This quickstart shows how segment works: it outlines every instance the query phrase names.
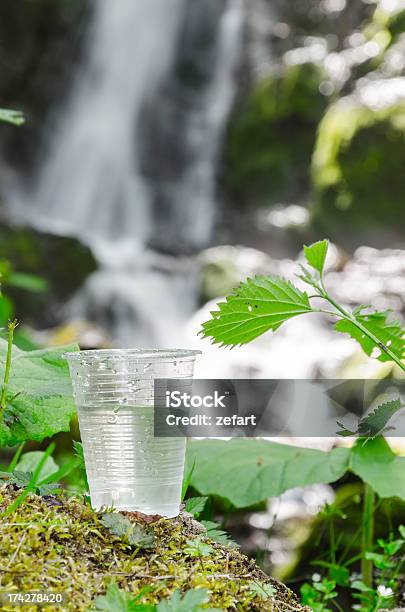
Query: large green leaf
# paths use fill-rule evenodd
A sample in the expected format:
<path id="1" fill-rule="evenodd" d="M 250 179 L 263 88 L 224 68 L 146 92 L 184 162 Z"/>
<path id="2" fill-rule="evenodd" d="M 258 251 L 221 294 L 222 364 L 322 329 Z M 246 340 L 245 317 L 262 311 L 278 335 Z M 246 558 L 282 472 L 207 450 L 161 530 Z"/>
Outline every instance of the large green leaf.
<path id="1" fill-rule="evenodd" d="M 229 441 L 210 440 L 192 441 L 188 444 L 187 460 L 190 465 L 195 461 L 195 466 L 191 479 L 192 486 L 203 495 L 216 495 L 228 500 L 236 507 L 248 507 L 271 497 L 278 496 L 288 489 L 318 483 L 327 483 L 335 481 L 343 475 L 349 467 L 350 449 L 338 448 L 329 452 L 295 447 L 261 440 L 241 439 L 234 439 Z"/>
<path id="2" fill-rule="evenodd" d="M 7 392 L 7 404 L 3 412 L 0 416 L 0 446 L 13 445 L 26 440 L 32 440 L 39 441 L 60 431 L 68 431 L 71 419 L 75 411 L 67 362 L 62 356 L 65 351 L 78 350 L 78 346 L 73 346 L 25 352 L 13 346 L 10 376 Z M 0 379 L 3 381 L 7 350 L 7 344 L 6 340 L 0 340 Z"/>
<path id="3" fill-rule="evenodd" d="M 405 500 L 405 457 L 401 457 L 396 455 L 383 437 L 379 437 L 365 442 L 364 439 L 359 439 L 353 447 L 351 457 L 351 470 L 365 482 L 371 486 L 379 496 L 384 498 L 391 497 L 398 497 Z"/>
<path id="4" fill-rule="evenodd" d="M 354 315 L 357 321 L 368 331 L 373 335 L 391 351 L 399 359 L 404 359 L 405 347 L 405 334 L 404 330 L 398 321 L 389 321 L 390 312 L 376 312 L 368 314 L 361 314 L 358 310 Z M 366 354 L 370 356 L 376 357 L 381 361 L 391 361 L 392 359 L 388 354 L 381 350 L 377 343 L 372 340 L 353 323 L 347 320 L 340 320 L 335 326 L 336 330 L 340 332 L 347 333 L 359 343 Z"/>
<path id="5" fill-rule="evenodd" d="M 288 281 L 282 278 L 258 276 L 240 284 L 225 301 L 218 304 L 219 310 L 211 313 L 212 319 L 204 323 L 201 332 L 202 336 L 212 338 L 215 343 L 220 343 L 224 345 L 235 345 L 247 343 L 266 332 L 270 330 L 275 331 L 286 321 L 298 315 L 307 313 L 312 311 L 307 294 L 301 291 Z"/>

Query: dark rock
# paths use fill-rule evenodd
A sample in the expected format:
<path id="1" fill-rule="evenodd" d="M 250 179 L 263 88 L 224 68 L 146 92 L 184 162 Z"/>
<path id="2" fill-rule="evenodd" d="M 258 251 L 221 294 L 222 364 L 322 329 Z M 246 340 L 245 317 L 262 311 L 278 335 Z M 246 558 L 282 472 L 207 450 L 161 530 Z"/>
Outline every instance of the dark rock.
<path id="1" fill-rule="evenodd" d="M 37 275 L 48 281 L 49 289 L 46 293 L 34 293 L 8 286 L 4 288 L 5 294 L 14 301 L 16 310 L 15 315 L 26 324 L 42 328 L 51 326 L 61 322 L 62 318 L 62 309 L 66 302 L 82 284 L 89 274 L 98 268 L 96 262 L 90 250 L 74 238 L 61 237 L 39 232 L 32 229 L 6 226 L 3 222 L 0 226 L 0 258 L 10 261 L 13 270 L 17 272 Z"/>

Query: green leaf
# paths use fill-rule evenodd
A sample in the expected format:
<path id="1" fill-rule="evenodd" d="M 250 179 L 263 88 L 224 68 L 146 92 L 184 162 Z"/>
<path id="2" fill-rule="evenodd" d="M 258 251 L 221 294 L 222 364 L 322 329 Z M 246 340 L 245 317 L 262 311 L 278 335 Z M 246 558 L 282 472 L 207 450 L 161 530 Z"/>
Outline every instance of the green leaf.
<path id="1" fill-rule="evenodd" d="M 404 359 L 405 347 L 405 332 L 398 321 L 389 321 L 390 311 L 383 312 L 375 312 L 368 314 L 354 313 L 355 319 L 369 332 L 373 335 L 394 354 L 400 360 Z M 391 357 L 381 350 L 380 346 L 361 331 L 355 324 L 347 320 L 343 319 L 335 324 L 335 329 L 340 332 L 348 334 L 359 343 L 366 354 L 373 357 L 377 358 L 381 361 L 391 361 Z"/>
<path id="2" fill-rule="evenodd" d="M 11 472 L 0 472 L 0 480 L 14 484 L 19 488 L 25 488 L 30 483 L 33 473 L 31 472 L 26 472 L 18 470 L 14 470 Z"/>
<path id="3" fill-rule="evenodd" d="M 319 241 L 309 246 L 304 245 L 303 249 L 304 249 L 305 258 L 310 266 L 318 271 L 322 275 L 324 267 L 326 257 L 328 250 L 329 245 L 329 241 L 325 239 L 326 240 Z"/>
<path id="4" fill-rule="evenodd" d="M 270 330 L 275 331 L 285 322 L 298 315 L 312 312 L 307 293 L 301 291 L 288 281 L 283 278 L 258 276 L 243 283 L 223 302 L 218 304 L 218 310 L 211 313 L 212 319 L 204 323 L 200 332 L 203 336 L 212 338 L 213 342 L 233 346 L 247 343 Z"/>
<path id="5" fill-rule="evenodd" d="M 72 395 L 72 389 L 67 362 L 62 356 L 64 352 L 78 350 L 78 346 L 73 346 L 31 351 L 23 351 L 14 346 L 12 351 L 10 379 L 7 391 L 7 405 L 0 417 L 0 446 L 11 446 L 26 440 L 40 441 L 61 431 L 68 431 L 71 419 L 75 412 L 75 407 Z M 0 380 L 3 380 L 7 349 L 7 342 L 0 338 Z"/>
<path id="6" fill-rule="evenodd" d="M 239 545 L 231 539 L 228 533 L 221 529 L 220 525 L 218 523 L 211 521 L 201 521 L 201 524 L 205 527 L 206 531 L 206 537 L 212 540 L 225 546 L 228 546 L 232 548 L 237 548 Z"/>
<path id="7" fill-rule="evenodd" d="M 132 593 L 127 592 L 119 588 L 115 582 L 111 582 L 108 587 L 105 595 L 96 598 L 94 610 L 97 612 L 156 612 L 156 606 L 152 605 L 137 603 L 145 593 L 151 590 L 150 586 L 145 588 L 136 596 Z"/>
<path id="8" fill-rule="evenodd" d="M 348 468 L 351 450 L 343 448 L 337 448 L 327 452 L 290 446 L 262 440 L 235 439 L 228 441 L 208 440 L 192 441 L 188 444 L 187 459 L 189 463 L 196 462 L 195 468 L 191 481 L 192 486 L 203 495 L 216 495 L 229 500 L 237 508 L 248 507 L 265 500 L 269 497 L 275 497 L 292 488 L 317 483 L 326 483 L 333 482 L 342 476 Z"/>
<path id="9" fill-rule="evenodd" d="M 351 583 L 351 588 L 363 592 L 374 592 L 374 589 L 365 585 L 362 581 L 358 580 L 356 580 Z"/>
<path id="10" fill-rule="evenodd" d="M 337 432 L 338 435 L 345 437 L 359 435 L 365 437 L 376 437 L 389 430 L 388 424 L 392 416 L 402 408 L 401 402 L 400 398 L 383 403 L 374 410 L 361 419 L 359 420 L 357 428 L 355 431 L 349 431 L 341 422 L 337 422 L 343 429 Z"/>
<path id="11" fill-rule="evenodd" d="M 46 280 L 40 277 L 34 275 L 23 273 L 12 273 L 7 280 L 7 284 L 17 288 L 26 290 L 31 292 L 38 293 L 42 293 L 48 290 L 48 284 Z"/>
<path id="12" fill-rule="evenodd" d="M 203 542 L 200 538 L 197 538 L 193 540 L 186 540 L 187 545 L 184 549 L 185 553 L 192 557 L 203 557 L 211 555 L 213 553 L 213 549 L 210 545 Z"/>
<path id="13" fill-rule="evenodd" d="M 78 441 L 73 441 L 73 447 L 74 455 L 77 457 L 78 461 L 78 467 L 81 469 L 85 470 L 84 452 L 82 443 Z"/>
<path id="14" fill-rule="evenodd" d="M 199 516 L 204 509 L 205 506 L 208 499 L 208 497 L 193 497 L 195 498 L 190 498 L 185 501 L 185 511 L 191 513 L 195 517 Z"/>
<path id="15" fill-rule="evenodd" d="M 8 109 L 0 108 L 0 121 L 11 123 L 18 126 L 22 125 L 25 121 L 24 114 L 20 111 L 12 110 Z"/>
<path id="16" fill-rule="evenodd" d="M 45 454 L 43 451 L 33 451 L 31 452 L 24 453 L 18 462 L 15 469 L 20 471 L 33 473 L 41 461 Z M 59 468 L 54 459 L 50 456 L 48 456 L 45 461 L 38 476 L 38 480 L 40 481 L 45 479 L 49 476 L 57 472 Z"/>
<path id="17" fill-rule="evenodd" d="M 168 600 L 162 601 L 158 604 L 157 609 L 158 612 L 199 612 L 203 610 L 202 605 L 208 602 L 209 598 L 209 589 L 199 588 L 189 590 L 182 596 L 179 590 L 175 591 Z M 205 607 L 204 610 L 208 610 Z"/>
<path id="18" fill-rule="evenodd" d="M 132 522 L 125 516 L 117 512 L 103 514 L 101 521 L 104 527 L 105 527 L 112 533 L 127 542 L 131 545 L 143 548 L 149 548 L 153 547 L 154 541 L 154 534 L 143 526 Z"/>
<path id="19" fill-rule="evenodd" d="M 351 470 L 365 482 L 371 486 L 381 498 L 398 497 L 405 501 L 405 457 L 396 456 L 383 436 L 369 440 L 365 445 L 362 439 L 357 440 L 352 450 L 351 457 Z"/>
<path id="20" fill-rule="evenodd" d="M 328 575 L 331 580 L 338 585 L 343 586 L 347 586 L 350 581 L 350 572 L 348 568 L 342 565 L 335 563 L 326 562 L 321 560 L 313 563 L 317 565 L 315 566 L 324 567 L 328 569 Z"/>
<path id="21" fill-rule="evenodd" d="M 253 594 L 258 596 L 265 600 L 272 598 L 277 592 L 276 588 L 270 584 L 256 581 L 252 581 L 249 586 L 250 590 Z"/>
<path id="22" fill-rule="evenodd" d="M 384 554 L 375 553 L 371 552 L 365 552 L 365 559 L 372 561 L 374 565 L 377 569 L 384 570 L 390 568 L 396 567 L 396 562 L 391 560 Z"/>
<path id="23" fill-rule="evenodd" d="M 375 437 L 383 432 L 386 428 L 392 416 L 402 408 L 401 401 L 400 399 L 396 399 L 384 403 L 380 405 L 373 411 L 360 420 L 358 427 L 358 432 L 360 435 L 369 437 L 371 436 Z"/>

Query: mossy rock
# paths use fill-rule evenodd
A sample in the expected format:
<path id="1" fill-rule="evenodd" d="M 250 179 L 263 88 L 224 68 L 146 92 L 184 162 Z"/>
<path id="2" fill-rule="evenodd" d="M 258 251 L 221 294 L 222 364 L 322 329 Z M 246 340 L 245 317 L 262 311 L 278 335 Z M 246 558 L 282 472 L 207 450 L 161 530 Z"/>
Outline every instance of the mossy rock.
<path id="1" fill-rule="evenodd" d="M 2 571 L 2 591 L 55 591 L 64 593 L 67 602 L 63 609 L 77 611 L 92 609 L 96 596 L 104 595 L 108 586 L 113 580 L 121 589 L 137 595 L 145 585 L 151 587 L 139 603 L 155 604 L 169 597 L 178 589 L 184 591 L 194 588 L 207 588 L 211 596 L 207 606 L 227 610 L 271 611 L 310 610 L 300 606 L 294 594 L 281 583 L 265 575 L 253 561 L 241 554 L 237 549 L 218 544 L 204 537 L 204 528 L 187 514 L 181 514 L 176 520 L 153 517 L 154 522 L 145 523 L 145 516 L 134 513 L 125 513 L 128 518 L 153 534 L 154 541 L 151 547 L 143 549 L 132 545 L 116 536 L 103 526 L 102 517 L 76 498 L 54 497 L 40 497 L 31 493 L 16 510 L 0 521 L 1 532 L 0 551 Z M 207 556 L 196 558 L 187 553 L 187 542 L 198 537 L 210 545 L 213 551 Z M 4 511 L 20 493 L 11 486 L 6 484 L 0 490 L 0 511 Z M 270 584 L 275 589 L 272 597 L 267 599 L 251 590 L 253 584 Z M 32 606 L 24 609 L 35 611 L 40 607 Z M 2 605 L 4 612 L 15 608 Z M 50 611 L 60 609 L 49 606 Z"/>
<path id="2" fill-rule="evenodd" d="M 289 200 L 308 190 L 310 174 L 310 162 L 316 135 L 316 129 L 326 107 L 325 97 L 319 91 L 322 75 L 321 69 L 312 62 L 294 65 L 284 65 L 279 74 L 271 75 L 256 86 L 231 123 L 225 148 L 225 157 L 224 178 L 232 195 L 240 202 L 269 203 L 278 199 Z"/>
<path id="3" fill-rule="evenodd" d="M 313 209 L 313 219 L 330 233 L 342 228 L 358 230 L 370 228 L 393 227 L 402 228 L 405 221 L 405 208 L 403 204 L 403 173 L 405 165 L 405 101 L 398 101 L 394 104 L 376 109 L 361 103 L 358 97 L 351 96 L 341 100 L 330 108 L 321 123 L 313 160 L 313 180 L 315 191 L 315 203 Z M 374 83 L 375 92 L 378 88 L 378 83 Z"/>

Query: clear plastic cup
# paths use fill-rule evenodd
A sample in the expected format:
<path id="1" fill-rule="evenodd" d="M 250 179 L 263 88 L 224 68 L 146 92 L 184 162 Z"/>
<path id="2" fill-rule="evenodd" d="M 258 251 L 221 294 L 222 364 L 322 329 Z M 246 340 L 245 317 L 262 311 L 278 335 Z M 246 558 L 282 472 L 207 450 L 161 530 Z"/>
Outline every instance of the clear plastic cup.
<path id="1" fill-rule="evenodd" d="M 157 514 L 168 517 L 173 517 L 179 514 L 186 442 L 185 438 L 154 438 L 154 379 L 183 379 L 191 388 L 195 360 L 200 351 L 184 350 L 127 350 L 115 349 L 83 351 L 64 354 L 69 364 L 79 421 L 92 507 L 99 510 L 102 506 L 112 506 L 118 510 L 138 511 L 147 514 Z"/>

